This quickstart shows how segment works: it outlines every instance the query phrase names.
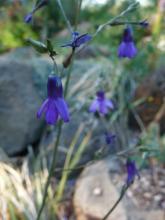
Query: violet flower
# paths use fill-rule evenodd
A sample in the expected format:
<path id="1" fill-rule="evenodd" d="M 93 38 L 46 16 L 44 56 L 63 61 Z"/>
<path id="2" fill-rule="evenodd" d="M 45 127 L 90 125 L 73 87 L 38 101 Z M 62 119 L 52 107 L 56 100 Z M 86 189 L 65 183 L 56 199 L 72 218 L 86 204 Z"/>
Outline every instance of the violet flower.
<path id="1" fill-rule="evenodd" d="M 129 185 L 133 183 L 136 175 L 137 176 L 138 176 L 139 179 L 140 177 L 139 173 L 136 167 L 135 161 L 134 161 L 129 158 L 128 158 L 126 163 L 127 173 L 127 182 L 126 180 L 127 184 L 128 185 Z"/>
<path id="2" fill-rule="evenodd" d="M 114 139 L 115 141 L 116 135 L 109 132 L 110 133 L 106 132 L 105 135 L 105 140 L 107 145 L 108 143 L 108 145 L 112 143 L 113 143 Z"/>
<path id="3" fill-rule="evenodd" d="M 147 20 L 142 20 L 144 21 L 140 21 L 139 24 L 141 27 L 146 28 L 150 25 L 149 24 Z"/>
<path id="4" fill-rule="evenodd" d="M 40 108 L 37 113 L 37 117 L 40 118 L 42 115 L 42 113 L 45 113 L 45 118 L 47 123 L 51 125 L 55 124 L 60 116 L 63 120 L 64 122 L 68 122 L 69 120 L 69 111 L 66 103 L 63 97 L 63 89 L 61 79 L 57 76 L 51 75 L 48 77 L 47 88 L 48 98 L 45 100 Z"/>
<path id="5" fill-rule="evenodd" d="M 72 34 L 72 38 L 71 42 L 68 43 L 64 45 L 61 46 L 64 47 L 72 47 L 74 49 L 81 46 L 83 44 L 91 40 L 92 38 L 92 36 L 87 33 L 85 34 L 79 35 L 79 33 L 77 32 L 73 32 Z"/>
<path id="6" fill-rule="evenodd" d="M 123 38 L 121 44 L 119 45 L 118 52 L 118 56 L 121 57 L 134 58 L 132 57 L 136 56 L 137 52 L 137 48 L 136 48 L 133 40 L 132 31 L 130 27 L 129 26 L 124 29 Z"/>
<path id="7" fill-rule="evenodd" d="M 33 15 L 33 13 L 30 13 L 25 16 L 24 20 L 26 23 L 30 23 L 32 19 Z"/>
<path id="8" fill-rule="evenodd" d="M 96 99 L 91 103 L 89 110 L 91 112 L 97 112 L 97 111 L 102 115 L 106 115 L 109 111 L 111 108 L 113 111 L 114 107 L 113 102 L 110 100 L 106 99 L 104 91 L 98 91 L 96 95 L 97 95 Z"/>
<path id="9" fill-rule="evenodd" d="M 40 0 L 42 1 L 37 1 L 37 2 L 33 10 L 25 16 L 24 20 L 26 23 L 30 23 L 32 19 L 35 12 L 41 8 L 47 5 L 49 0 Z"/>

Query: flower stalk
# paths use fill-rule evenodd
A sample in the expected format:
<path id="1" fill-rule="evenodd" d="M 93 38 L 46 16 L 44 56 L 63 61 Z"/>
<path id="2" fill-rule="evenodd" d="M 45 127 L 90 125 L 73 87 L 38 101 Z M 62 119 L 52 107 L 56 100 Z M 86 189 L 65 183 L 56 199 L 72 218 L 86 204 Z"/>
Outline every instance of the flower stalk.
<path id="1" fill-rule="evenodd" d="M 62 127 L 62 123 L 63 125 L 62 121 L 59 121 L 58 127 L 57 138 L 55 144 L 54 150 L 53 153 L 53 157 L 51 165 L 49 172 L 48 178 L 45 186 L 43 198 L 41 206 L 39 210 L 38 215 L 36 220 L 39 220 L 41 216 L 43 209 L 44 208 L 47 196 L 48 188 L 50 184 L 51 178 L 53 175 L 54 170 L 56 165 L 57 152 L 58 148 L 61 135 Z"/>
<path id="2" fill-rule="evenodd" d="M 67 25 L 68 29 L 71 35 L 73 32 L 73 30 L 69 20 L 68 19 L 66 15 L 65 11 L 61 2 L 61 0 L 57 0 L 57 2 L 61 11 L 65 21 Z"/>
<path id="3" fill-rule="evenodd" d="M 53 153 L 53 157 L 49 173 L 47 181 L 45 186 L 44 193 L 41 206 L 38 213 L 36 220 L 40 220 L 41 215 L 45 205 L 47 197 L 48 190 L 49 184 L 50 186 L 51 179 L 55 170 L 57 159 L 58 148 L 62 131 L 62 127 L 63 123 L 62 121 L 59 121 L 58 126 L 57 134 L 57 138 L 55 144 Z M 66 81 L 66 84 L 64 90 L 64 97 L 66 97 L 68 89 L 70 79 L 73 63 L 74 58 L 73 58 L 69 69 Z M 68 28 L 72 34 L 72 29 L 69 20 L 67 18 L 64 10 L 60 0 L 57 0 L 58 3 L 63 15 L 68 27 Z M 58 72 L 58 68 L 53 56 L 50 57 L 53 61 L 55 69 L 57 69 L 57 74 Z"/>
<path id="4" fill-rule="evenodd" d="M 112 207 L 102 219 L 102 220 L 106 220 L 109 216 L 115 209 L 120 202 L 123 198 L 130 185 L 124 185 L 121 192 L 120 196 L 113 206 Z"/>

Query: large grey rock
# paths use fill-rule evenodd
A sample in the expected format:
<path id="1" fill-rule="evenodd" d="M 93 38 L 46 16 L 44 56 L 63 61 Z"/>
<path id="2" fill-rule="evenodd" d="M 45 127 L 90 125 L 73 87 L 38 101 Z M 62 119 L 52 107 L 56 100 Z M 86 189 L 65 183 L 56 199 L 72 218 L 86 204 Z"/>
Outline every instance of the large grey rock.
<path id="1" fill-rule="evenodd" d="M 9 155 L 14 155 L 25 150 L 28 144 L 32 144 L 38 141 L 43 125 L 43 122 L 36 120 L 36 111 L 40 106 L 42 102 L 41 94 L 42 95 L 46 92 L 46 80 L 47 76 L 50 72 L 50 66 L 47 61 L 40 58 L 34 57 L 29 53 L 24 50 L 24 54 L 21 55 L 21 51 L 16 51 L 1 57 L 0 58 L 0 147 L 4 149 Z M 17 56 L 19 53 L 20 57 Z"/>
<path id="2" fill-rule="evenodd" d="M 105 161 L 101 161 L 89 166 L 84 170 L 79 179 L 76 185 L 76 187 L 74 195 L 74 206 L 77 220 L 92 220 L 90 219 L 102 220 L 105 215 L 115 203 L 119 197 L 119 194 L 112 182 L 109 175 L 109 168 L 106 162 Z M 107 219 L 108 220 L 115 220 L 119 219 L 122 220 L 126 220 L 127 218 L 125 209 L 123 205 L 123 202 L 121 201 L 116 208 L 112 213 Z"/>

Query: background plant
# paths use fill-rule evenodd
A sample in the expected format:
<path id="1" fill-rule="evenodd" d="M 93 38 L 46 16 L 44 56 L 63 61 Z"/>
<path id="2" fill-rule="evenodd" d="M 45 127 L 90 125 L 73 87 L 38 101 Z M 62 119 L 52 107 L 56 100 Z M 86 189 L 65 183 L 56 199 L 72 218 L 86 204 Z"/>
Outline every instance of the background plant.
<path id="1" fill-rule="evenodd" d="M 130 102 L 133 95 L 132 92 L 147 74 L 161 63 L 163 55 L 162 48 L 158 48 L 158 43 L 162 36 L 158 33 L 161 29 L 159 27 L 155 33 L 154 24 L 146 30 L 137 27 L 134 35 L 138 48 L 141 48 L 136 59 L 130 62 L 124 61 L 119 61 L 116 55 L 116 49 L 120 40 L 120 36 L 122 31 L 122 27 L 112 27 L 116 29 L 112 32 L 112 28 L 107 28 L 94 39 L 92 45 L 98 47 L 101 43 L 111 52 L 108 58 L 98 56 L 97 60 L 105 64 L 110 63 L 111 67 L 110 72 L 108 64 L 105 69 L 99 72 L 98 77 L 98 83 L 93 84 L 93 96 L 95 91 L 101 86 L 106 88 L 110 96 L 114 98 L 118 105 L 117 109 L 113 114 L 108 117 L 108 126 L 113 127 L 114 123 L 123 120 L 123 114 L 125 118 L 123 123 L 126 123 L 129 111 L 140 103 Z M 14 42 L 13 45 L 9 45 L 6 37 L 2 38 L 3 51 L 10 49 L 13 47 L 25 45 L 25 39 L 29 36 L 37 40 L 42 40 L 47 47 L 49 45 L 45 43 L 47 37 L 51 38 L 52 46 L 60 44 L 65 41 L 60 36 L 59 38 L 53 37 L 56 32 L 62 29 L 66 26 L 64 19 L 61 17 L 56 5 L 54 10 L 51 4 L 48 9 L 44 11 L 45 15 L 41 19 L 40 12 L 36 13 L 34 26 L 26 26 L 22 21 L 24 11 L 20 10 L 19 17 L 15 23 L 21 24 L 24 31 L 19 35 L 11 33 L 10 29 L 7 24 L 4 29 L 8 29 L 8 27 L 13 40 L 9 39 L 9 43 Z M 81 22 L 89 20 L 89 26 L 90 32 L 95 32 L 99 25 L 104 23 L 112 17 L 112 18 L 128 6 L 127 2 L 122 5 L 116 6 L 115 2 L 111 1 L 106 5 L 95 10 L 92 8 L 86 8 L 81 11 Z M 64 168 L 68 172 L 62 172 L 62 177 L 58 187 L 58 191 L 53 193 L 57 193 L 59 201 L 62 198 L 65 186 L 70 173 L 72 169 L 76 169 L 76 165 L 80 159 L 83 152 L 90 142 L 91 134 L 87 132 L 73 158 L 72 153 L 76 142 L 81 133 L 83 124 L 75 135 L 67 153 Z M 140 165 L 142 163 L 141 156 L 145 157 L 152 156 L 156 157 L 162 161 L 160 152 L 164 152 L 163 147 L 163 138 L 160 139 L 158 130 L 156 124 L 153 129 L 151 124 L 151 129 L 147 130 L 143 129 L 140 138 L 140 144 L 135 144 L 140 148 L 140 153 L 136 158 Z M 35 220 L 37 211 L 41 203 L 41 192 L 39 197 L 35 192 L 33 196 L 39 198 L 36 203 L 33 201 L 33 212 L 29 207 L 28 212 L 25 208 L 21 208 L 20 212 L 28 218 L 31 214 Z M 56 207 L 54 207 L 54 197 L 51 197 L 52 194 L 52 189 L 49 185 L 48 190 L 48 201 L 43 215 L 47 216 L 47 213 L 50 213 L 50 219 L 52 213 L 55 214 Z M 79 82 L 79 86 L 71 88 L 67 95 L 71 94 L 75 94 L 75 91 L 81 91 L 83 95 L 87 95 L 91 94 L 89 88 L 83 92 L 82 86 L 83 84 L 83 77 L 87 79 L 90 78 L 85 73 Z M 129 20 L 139 20 L 143 15 L 144 11 L 143 10 L 137 10 L 127 16 Z M 67 15 L 72 24 L 74 23 L 75 16 L 70 13 L 69 4 L 62 2 Z M 122 142 L 122 146 L 124 150 L 127 145 L 127 136 L 121 133 L 117 134 Z M 15 207 L 17 207 L 17 203 L 11 202 L 12 204 L 9 209 L 11 216 L 16 216 Z M 43 174 L 44 183 L 37 187 L 38 189 L 42 188 L 48 175 L 48 168 L 46 165 L 46 175 Z M 81 105 L 82 109 L 86 109 L 89 105 L 82 99 L 79 104 Z M 59 48 L 60 57 L 57 56 L 57 64 L 59 62 L 61 54 L 66 53 L 66 50 Z M 154 9 L 154 2 L 152 6 L 148 7 L 148 14 L 151 15 Z M 5 173 L 9 172 L 7 167 L 3 166 Z M 26 191 L 22 185 L 22 179 L 20 183 L 22 191 Z M 27 3 L 29 12 L 32 4 Z M 17 196 L 19 192 L 18 188 L 14 191 Z M 76 2 L 72 2 L 75 8 L 77 8 Z M 37 165 L 39 171 L 44 169 Z M 67 70 L 64 70 L 64 81 Z M 40 163 L 40 156 L 39 154 L 39 162 L 36 161 L 35 164 Z M 114 70 L 116 65 L 118 65 L 118 70 Z M 106 83 L 106 80 L 113 81 L 110 83 Z M 109 13 L 108 8 L 111 8 L 111 13 Z M 143 68 L 138 68 L 140 63 Z M 6 196 L 6 200 L 9 201 L 11 200 Z M 72 106 L 72 110 L 74 111 L 75 106 Z M 161 20 L 158 26 L 162 25 Z M 159 138 L 155 139 L 155 134 Z M 19 199 L 23 202 L 23 197 Z M 80 92 L 75 95 L 79 96 Z M 18 172 L 21 178 L 22 177 L 18 170 Z M 72 72 L 72 68 L 68 71 Z M 33 181 L 33 177 L 29 182 Z M 52 10 L 53 13 L 48 13 Z M 142 48 L 143 44 L 146 46 Z M 70 101 L 73 103 L 74 99 Z M 93 118 L 96 122 L 98 120 Z M 55 18 L 52 16 L 58 16 Z M 41 157 L 44 158 L 44 154 Z M 18 31 L 17 27 L 15 30 Z M 144 100 L 139 100 L 140 102 Z"/>

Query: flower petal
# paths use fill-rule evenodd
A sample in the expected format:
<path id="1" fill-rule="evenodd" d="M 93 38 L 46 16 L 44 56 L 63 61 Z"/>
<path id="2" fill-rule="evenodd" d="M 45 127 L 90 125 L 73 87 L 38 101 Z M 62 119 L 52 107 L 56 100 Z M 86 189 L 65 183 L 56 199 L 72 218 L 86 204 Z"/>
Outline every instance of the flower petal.
<path id="1" fill-rule="evenodd" d="M 111 109 L 114 109 L 114 105 L 112 101 L 107 99 L 105 101 L 106 106 Z"/>
<path id="2" fill-rule="evenodd" d="M 99 104 L 99 112 L 103 115 L 107 114 L 108 112 L 108 108 L 107 108 L 105 100 L 104 101 L 100 101 Z"/>
<path id="3" fill-rule="evenodd" d="M 135 176 L 138 176 L 139 179 L 140 177 L 139 173 L 136 167 L 135 161 L 132 160 L 128 158 L 127 161 L 126 165 L 127 169 L 127 181 L 126 181 L 128 186 L 129 184 L 130 186 L 131 182 L 132 184 L 135 178 Z"/>
<path id="4" fill-rule="evenodd" d="M 134 42 L 123 42 L 119 45 L 118 52 L 118 56 L 120 57 L 124 57 L 133 58 L 137 53 L 137 48 L 135 46 Z"/>
<path id="5" fill-rule="evenodd" d="M 55 102 L 54 100 L 49 100 L 48 105 L 48 107 L 46 111 L 46 122 L 51 125 L 55 124 L 58 118 L 58 113 Z"/>
<path id="6" fill-rule="evenodd" d="M 126 44 L 127 43 L 123 42 L 119 45 L 118 52 L 118 56 L 121 57 L 126 57 L 126 53 L 127 49 Z"/>
<path id="7" fill-rule="evenodd" d="M 78 47 L 82 44 L 86 43 L 86 42 L 91 40 L 92 36 L 88 34 L 84 34 L 78 37 L 77 38 L 74 43 L 75 43 L 75 47 Z"/>
<path id="8" fill-rule="evenodd" d="M 32 19 L 33 15 L 33 13 L 30 13 L 25 16 L 24 20 L 26 23 L 30 23 Z"/>
<path id="9" fill-rule="evenodd" d="M 96 112 L 98 110 L 99 106 L 98 100 L 94 100 L 91 104 L 89 108 L 89 111 L 92 112 Z"/>
<path id="10" fill-rule="evenodd" d="M 55 99 L 55 104 L 58 111 L 60 115 L 64 122 L 68 122 L 69 120 L 69 112 L 68 107 L 64 99 L 62 98 L 59 98 Z"/>
<path id="11" fill-rule="evenodd" d="M 46 111 L 48 107 L 49 100 L 47 99 L 46 99 L 41 106 L 37 113 L 37 118 L 40 118 L 43 112 L 47 112 Z"/>
<path id="12" fill-rule="evenodd" d="M 132 42 L 130 42 L 128 48 L 128 57 L 130 58 L 134 58 L 132 57 L 136 56 L 137 52 L 137 48 L 136 48 L 134 43 Z"/>

